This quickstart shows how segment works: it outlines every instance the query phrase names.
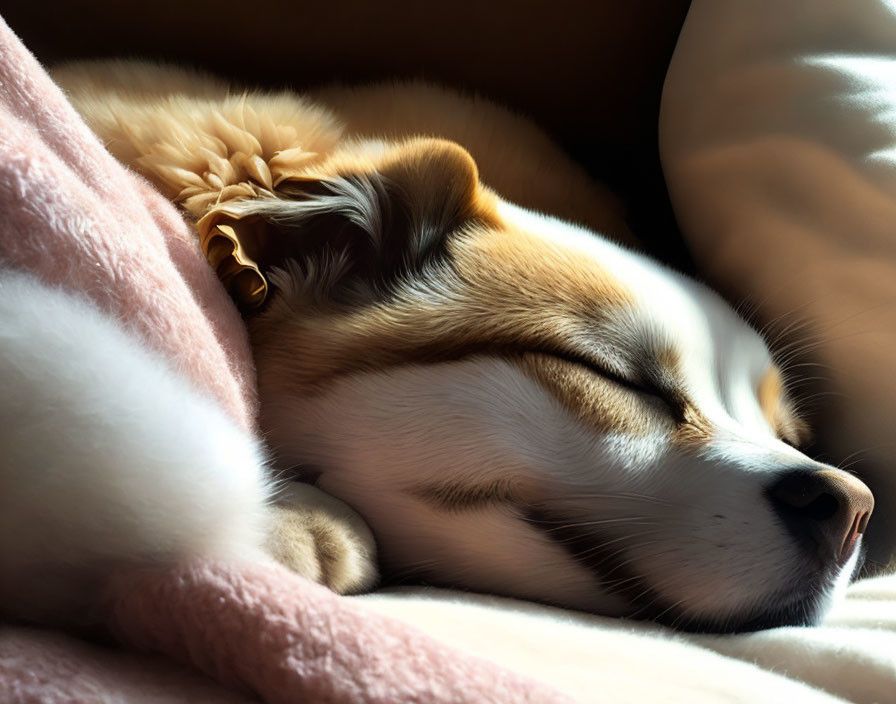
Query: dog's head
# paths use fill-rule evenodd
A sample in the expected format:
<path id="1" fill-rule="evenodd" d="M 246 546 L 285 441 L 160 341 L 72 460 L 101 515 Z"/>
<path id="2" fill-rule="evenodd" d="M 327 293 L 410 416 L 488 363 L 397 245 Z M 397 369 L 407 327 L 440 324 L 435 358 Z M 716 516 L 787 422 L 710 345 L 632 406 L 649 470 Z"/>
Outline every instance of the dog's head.
<path id="1" fill-rule="evenodd" d="M 262 426 L 281 465 L 314 471 L 319 486 L 360 510 L 375 532 L 385 573 L 522 597 L 614 615 L 651 618 L 685 628 L 733 630 L 816 621 L 836 586 L 849 580 L 859 558 L 859 543 L 873 504 L 869 490 L 852 476 L 814 461 L 798 451 L 804 431 L 763 339 L 715 294 L 693 281 L 573 225 L 505 203 L 481 185 L 472 158 L 455 144 L 418 139 L 404 144 L 358 143 L 282 189 L 278 197 L 236 202 L 232 213 L 261 223 L 269 254 L 263 263 L 277 292 L 252 324 L 262 406 Z"/>

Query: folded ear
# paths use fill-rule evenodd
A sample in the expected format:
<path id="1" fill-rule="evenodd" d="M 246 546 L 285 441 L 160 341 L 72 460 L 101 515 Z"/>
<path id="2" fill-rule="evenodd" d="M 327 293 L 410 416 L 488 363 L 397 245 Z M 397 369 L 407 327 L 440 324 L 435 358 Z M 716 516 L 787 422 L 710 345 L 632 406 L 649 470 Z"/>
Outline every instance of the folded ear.
<path id="1" fill-rule="evenodd" d="M 448 236 L 475 224 L 495 221 L 493 197 L 479 182 L 477 168 L 470 154 L 455 143 L 434 139 L 416 139 L 397 144 L 361 143 L 342 150 L 312 170 L 290 175 L 269 195 L 230 202 L 212 211 L 199 222 L 200 242 L 207 257 L 238 304 L 248 312 L 263 304 L 271 285 L 291 288 L 319 300 L 373 297 L 389 289 L 391 284 L 441 255 Z"/>

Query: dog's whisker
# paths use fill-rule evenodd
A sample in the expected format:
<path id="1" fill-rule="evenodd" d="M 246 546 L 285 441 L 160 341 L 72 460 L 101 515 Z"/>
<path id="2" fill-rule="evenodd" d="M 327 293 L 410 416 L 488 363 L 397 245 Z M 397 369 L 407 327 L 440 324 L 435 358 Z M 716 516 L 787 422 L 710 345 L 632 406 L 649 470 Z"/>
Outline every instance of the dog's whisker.
<path id="1" fill-rule="evenodd" d="M 692 596 L 681 599 L 673 605 L 673 608 L 679 610 L 679 615 L 667 626 L 674 630 L 686 619 L 689 617 L 685 610 L 681 610 L 681 607 L 686 604 L 692 604 L 696 598 Z M 726 618 L 730 620 L 730 616 Z"/>
<path id="2" fill-rule="evenodd" d="M 630 598 L 630 602 L 634 605 L 637 605 L 645 597 L 653 592 L 655 595 L 645 604 L 644 604 L 634 612 L 626 615 L 629 618 L 635 618 L 640 614 L 644 613 L 648 609 L 661 598 L 653 586 L 648 586 L 633 597 Z"/>
<path id="3" fill-rule="evenodd" d="M 542 532 L 554 532 L 568 530 L 574 528 L 578 528 L 591 526 L 613 524 L 642 525 L 658 525 L 657 521 L 648 521 L 643 517 L 626 517 L 622 518 L 614 518 L 589 521 L 584 521 L 572 523 L 562 523 L 551 528 L 542 529 Z M 550 525 L 555 522 L 526 519 L 530 522 L 536 522 L 543 525 L 546 524 Z"/>
<path id="4" fill-rule="evenodd" d="M 651 531 L 644 531 L 608 541 L 604 541 L 576 554 L 576 559 L 582 559 L 588 557 L 596 552 L 604 549 L 608 546 L 633 538 L 654 535 L 661 532 L 660 530 L 653 530 Z M 641 545 L 626 545 L 622 546 L 613 552 L 602 557 L 602 563 L 611 560 L 620 555 L 639 547 L 644 547 L 659 541 L 651 541 Z"/>
<path id="5" fill-rule="evenodd" d="M 816 350 L 834 342 L 840 342 L 879 332 L 878 330 L 859 330 L 837 336 L 829 336 L 822 339 L 804 344 L 792 344 L 783 348 L 783 355 L 780 349 L 776 351 L 776 358 L 781 366 L 786 367 L 787 361 Z"/>
<path id="6" fill-rule="evenodd" d="M 781 371 L 786 374 L 792 372 L 792 370 L 805 367 L 819 367 L 825 369 L 830 369 L 830 365 L 819 361 L 811 360 L 813 361 L 804 361 L 791 364 Z"/>
<path id="7" fill-rule="evenodd" d="M 768 337 L 772 327 L 778 323 L 775 321 L 770 325 L 764 326 L 760 333 L 767 341 L 770 348 L 774 348 L 785 338 L 796 334 L 802 332 L 811 326 L 811 319 L 795 318 L 782 327 L 774 331 L 773 337 Z"/>
<path id="8" fill-rule="evenodd" d="M 660 622 L 660 619 L 668 613 L 680 607 L 694 598 L 691 596 L 686 596 L 673 603 L 659 613 L 652 617 L 651 621 Z M 682 611 L 675 619 L 681 619 L 684 615 Z"/>
<path id="9" fill-rule="evenodd" d="M 813 300 L 804 303 L 774 318 L 763 326 L 759 332 L 768 342 L 770 348 L 775 349 L 778 343 L 785 335 L 795 333 L 799 328 L 818 324 L 809 318 L 793 321 L 783 329 L 776 332 L 774 338 L 768 338 L 768 332 L 777 322 L 790 315 L 795 314 L 806 307 L 822 300 L 823 295 Z M 837 328 L 864 315 L 896 303 L 896 296 L 855 312 L 841 319 L 819 327 L 812 335 L 818 339 L 817 344 L 823 344 L 832 340 L 830 333 Z"/>
<path id="10" fill-rule="evenodd" d="M 657 497 L 629 492 L 621 493 L 593 494 L 576 494 L 575 499 L 622 499 L 641 500 L 653 503 L 668 505 L 673 505 L 672 502 Z"/>
<path id="11" fill-rule="evenodd" d="M 802 376 L 790 383 L 788 388 L 795 389 L 813 382 L 820 381 L 827 382 L 831 381 L 830 377 L 826 377 L 818 375 L 813 376 Z"/>
<path id="12" fill-rule="evenodd" d="M 629 553 L 636 550 L 643 550 L 654 545 L 660 544 L 660 541 L 655 540 L 645 542 L 638 544 L 629 546 L 625 546 L 605 558 L 605 560 L 611 560 L 620 555 Z M 624 561 L 615 563 L 608 572 L 605 573 L 605 576 L 609 576 L 620 569 L 632 563 L 644 558 L 644 555 L 636 555 Z"/>
<path id="13" fill-rule="evenodd" d="M 579 551 L 575 553 L 576 558 L 586 557 L 599 550 L 609 545 L 613 545 L 622 541 L 647 535 L 655 534 L 661 531 L 654 529 L 630 534 L 609 540 L 598 542 L 588 549 Z M 581 536 L 574 536 L 569 538 L 563 539 L 552 538 L 553 541 L 562 545 L 566 545 L 577 542 L 581 540 Z"/>
<path id="14" fill-rule="evenodd" d="M 619 591 L 619 587 L 627 583 L 640 580 L 642 576 L 636 575 L 625 578 L 621 578 L 613 580 L 602 580 L 602 585 L 610 591 L 615 593 Z"/>

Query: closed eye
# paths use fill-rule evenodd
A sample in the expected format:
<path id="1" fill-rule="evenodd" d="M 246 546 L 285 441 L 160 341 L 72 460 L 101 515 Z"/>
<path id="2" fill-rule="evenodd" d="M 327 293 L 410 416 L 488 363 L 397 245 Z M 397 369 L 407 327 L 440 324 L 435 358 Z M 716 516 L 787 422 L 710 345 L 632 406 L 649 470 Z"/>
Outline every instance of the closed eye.
<path id="1" fill-rule="evenodd" d="M 653 396 L 661 396 L 660 391 L 629 379 L 624 376 L 578 354 L 555 348 L 532 348 L 515 345 L 498 345 L 491 348 L 499 353 L 512 356 L 536 355 L 556 359 L 587 370 L 632 391 Z"/>
<path id="2" fill-rule="evenodd" d="M 675 420 L 680 423 L 685 421 L 685 404 L 681 401 L 657 386 L 652 384 L 634 381 L 620 374 L 580 356 L 561 351 L 542 351 L 541 354 L 559 359 L 567 363 L 586 369 L 590 372 L 598 375 L 629 391 L 657 399 L 665 405 Z"/>
<path id="3" fill-rule="evenodd" d="M 553 351 L 539 352 L 576 366 L 584 368 L 618 385 L 635 392 L 662 398 L 661 392 L 647 385 L 633 381 L 620 374 L 580 356 L 563 352 Z"/>
<path id="4" fill-rule="evenodd" d="M 619 373 L 577 354 L 555 349 L 530 349 L 501 346 L 502 352 L 516 355 L 535 354 L 556 359 L 583 369 L 633 393 L 653 398 L 661 401 L 675 421 L 680 424 L 686 422 L 686 412 L 687 404 L 684 399 L 661 388 L 657 385 L 633 380 Z"/>

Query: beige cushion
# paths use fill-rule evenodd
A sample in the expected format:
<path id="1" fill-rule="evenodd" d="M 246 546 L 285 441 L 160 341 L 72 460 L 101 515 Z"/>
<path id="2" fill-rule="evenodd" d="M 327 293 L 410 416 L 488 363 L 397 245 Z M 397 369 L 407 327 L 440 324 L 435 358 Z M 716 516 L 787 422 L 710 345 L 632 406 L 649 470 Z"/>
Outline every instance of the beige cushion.
<path id="1" fill-rule="evenodd" d="M 366 606 L 409 623 L 448 644 L 550 684 L 584 704 L 678 702 L 692 704 L 727 702 L 774 704 L 833 704 L 837 702 L 891 702 L 896 688 L 896 575 L 861 581 L 851 587 L 847 595 L 817 628 L 788 627 L 731 636 L 674 633 L 655 624 L 594 616 L 509 599 L 426 588 L 400 588 L 357 597 Z"/>

